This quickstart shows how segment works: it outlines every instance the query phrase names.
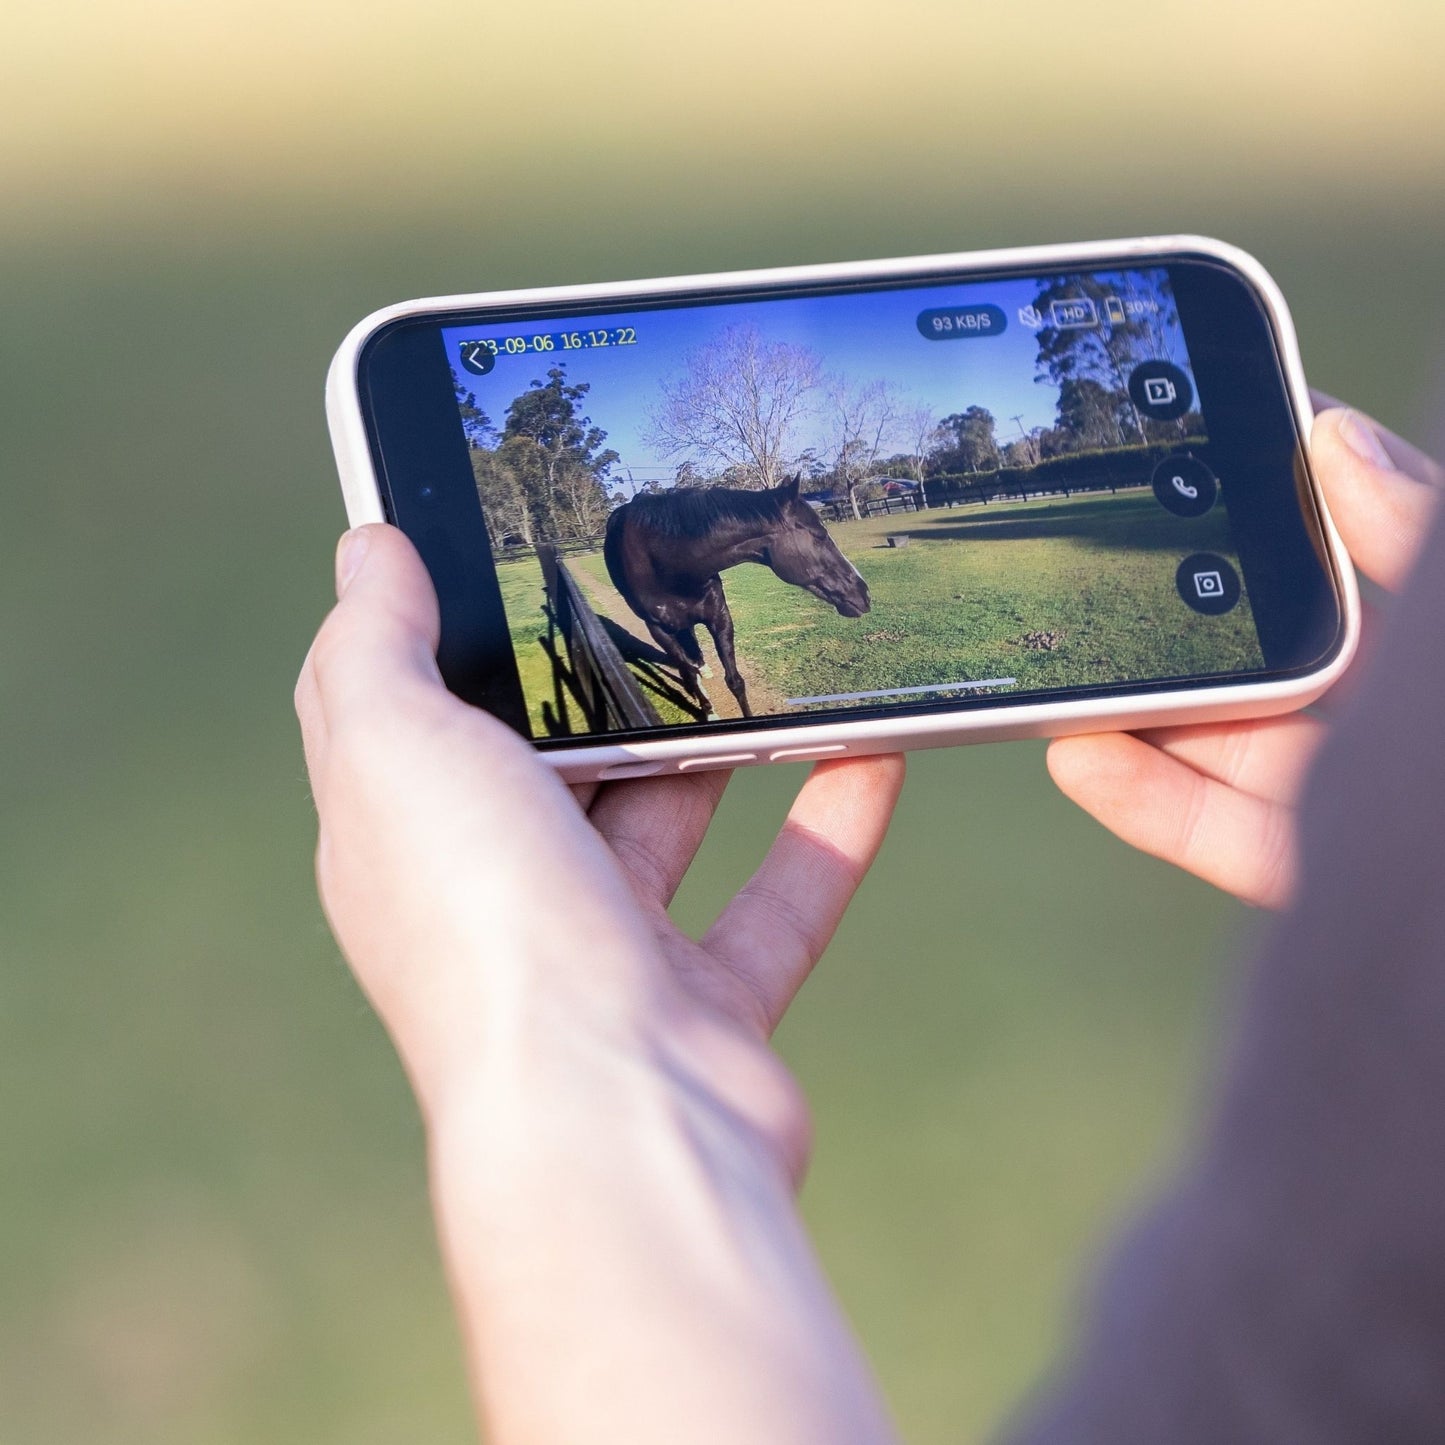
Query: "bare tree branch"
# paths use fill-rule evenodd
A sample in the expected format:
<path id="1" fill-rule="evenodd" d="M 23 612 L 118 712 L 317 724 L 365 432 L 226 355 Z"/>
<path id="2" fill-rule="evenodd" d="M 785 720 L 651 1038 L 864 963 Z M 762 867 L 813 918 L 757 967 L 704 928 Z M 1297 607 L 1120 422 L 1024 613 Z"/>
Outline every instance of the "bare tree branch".
<path id="1" fill-rule="evenodd" d="M 862 513 L 858 503 L 858 488 L 875 472 L 880 454 L 891 444 L 900 428 L 900 408 L 893 388 L 882 379 L 853 384 L 846 376 L 834 375 L 828 378 L 825 385 L 828 401 L 828 421 L 831 428 L 835 473 L 844 487 L 855 518 L 861 520 Z"/>
<path id="2" fill-rule="evenodd" d="M 796 432 L 820 379 L 820 359 L 807 348 L 781 342 L 767 343 L 754 325 L 729 326 L 687 356 L 683 375 L 662 384 L 662 402 L 650 413 L 647 440 L 665 456 L 715 463 L 725 469 L 740 469 L 753 485 L 764 489 L 778 484 L 796 453 Z"/>

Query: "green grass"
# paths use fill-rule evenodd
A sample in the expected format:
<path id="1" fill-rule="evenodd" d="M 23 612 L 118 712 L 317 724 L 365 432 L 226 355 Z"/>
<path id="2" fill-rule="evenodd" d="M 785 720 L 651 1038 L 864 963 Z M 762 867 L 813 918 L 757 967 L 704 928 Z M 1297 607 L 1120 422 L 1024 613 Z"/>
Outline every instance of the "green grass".
<path id="1" fill-rule="evenodd" d="M 938 510 L 834 524 L 831 535 L 870 585 L 871 611 L 860 619 L 844 619 L 830 606 L 758 567 L 740 567 L 727 574 L 726 585 L 745 673 L 762 675 L 783 696 L 820 695 L 998 677 L 1015 677 L 1020 690 L 1224 671 L 1263 665 L 1246 598 L 1224 617 L 1201 616 L 1184 606 L 1174 586 L 1177 561 L 1189 551 L 1227 548 L 1224 518 L 1217 513 L 1184 525 L 1145 493 Z M 887 534 L 908 533 L 909 545 L 890 549 Z"/>
<path id="2" fill-rule="evenodd" d="M 548 732 L 543 703 L 555 704 L 556 691 L 553 666 L 540 641 L 546 635 L 547 623 L 543 607 L 543 582 L 540 564 L 534 557 L 520 557 L 500 564 L 498 574 L 513 649 L 517 657 L 520 680 L 534 737 L 546 737 Z M 564 563 L 579 577 L 591 581 L 595 587 L 611 589 L 600 552 L 568 556 Z M 689 720 L 680 708 L 650 687 L 641 669 L 633 667 L 637 682 L 664 722 L 683 722 Z M 636 636 L 646 641 L 645 629 L 634 618 L 625 623 Z M 579 717 L 574 701 L 568 697 L 569 715 L 576 725 Z"/>
<path id="3" fill-rule="evenodd" d="M 542 710 L 543 702 L 554 699 L 554 677 L 552 664 L 539 640 L 546 635 L 547 621 L 543 609 L 544 594 L 541 567 L 535 557 L 521 557 L 502 563 L 497 571 L 513 649 L 517 659 L 521 684 L 526 701 L 529 721 L 535 736 L 546 736 L 547 731 Z"/>

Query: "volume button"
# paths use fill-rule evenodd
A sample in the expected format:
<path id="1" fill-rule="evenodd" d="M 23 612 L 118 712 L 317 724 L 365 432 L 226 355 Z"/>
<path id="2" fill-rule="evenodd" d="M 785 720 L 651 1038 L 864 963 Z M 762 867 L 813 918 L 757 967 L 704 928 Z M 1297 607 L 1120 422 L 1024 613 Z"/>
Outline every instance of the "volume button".
<path id="1" fill-rule="evenodd" d="M 601 770 L 597 776 L 599 781 L 608 781 L 644 777 L 654 775 L 662 771 L 665 764 L 659 761 L 632 761 L 613 764 Z"/>
<path id="2" fill-rule="evenodd" d="M 785 748 L 772 752 L 769 756 L 769 762 L 800 761 L 820 759 L 842 754 L 847 751 L 847 745 L 842 744 Z"/>

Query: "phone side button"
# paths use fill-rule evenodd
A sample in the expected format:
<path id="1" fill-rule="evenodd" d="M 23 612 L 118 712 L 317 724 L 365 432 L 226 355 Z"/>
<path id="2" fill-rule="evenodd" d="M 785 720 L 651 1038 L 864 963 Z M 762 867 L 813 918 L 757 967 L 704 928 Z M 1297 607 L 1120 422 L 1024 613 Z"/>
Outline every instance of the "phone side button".
<path id="1" fill-rule="evenodd" d="M 678 772 L 686 772 L 726 768 L 756 762 L 758 757 L 754 752 L 698 757 L 683 760 L 678 766 Z"/>
<path id="2" fill-rule="evenodd" d="M 798 747 L 776 750 L 769 755 L 769 762 L 802 761 L 820 759 L 845 753 L 847 749 L 846 744 L 838 744 L 809 747 Z"/>
<path id="3" fill-rule="evenodd" d="M 644 777 L 654 775 L 662 771 L 664 764 L 659 761 L 639 761 L 613 764 L 605 768 L 597 775 L 599 781 L 608 781 Z"/>

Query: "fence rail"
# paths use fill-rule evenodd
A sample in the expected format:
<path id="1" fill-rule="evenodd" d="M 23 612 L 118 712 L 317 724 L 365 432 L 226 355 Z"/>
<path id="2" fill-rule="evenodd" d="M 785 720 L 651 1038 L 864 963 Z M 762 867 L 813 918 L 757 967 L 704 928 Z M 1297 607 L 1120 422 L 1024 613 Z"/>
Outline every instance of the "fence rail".
<path id="1" fill-rule="evenodd" d="M 603 732 L 660 726 L 663 721 L 638 684 L 614 640 L 592 608 L 554 546 L 542 543 L 536 549 L 543 576 L 548 633 L 543 645 L 554 667 L 554 699 L 542 709 L 549 731 L 554 735 L 578 732 L 571 724 L 569 701 L 580 711 L 588 731 Z"/>
<path id="2" fill-rule="evenodd" d="M 594 539 L 572 540 L 563 542 L 537 543 L 510 542 L 497 545 L 492 548 L 494 561 L 501 562 L 528 560 L 539 555 L 543 546 L 549 547 L 556 556 L 563 557 L 591 554 L 601 550 L 602 538 L 600 534 Z"/>
<path id="3" fill-rule="evenodd" d="M 864 518 L 923 510 L 927 504 L 915 494 L 906 494 L 857 501 L 858 514 Z M 829 521 L 854 520 L 853 505 L 845 499 L 828 501 L 822 504 L 821 513 Z"/>
<path id="4" fill-rule="evenodd" d="M 977 481 L 954 478 L 929 481 L 923 492 L 858 501 L 858 517 L 867 518 L 959 506 L 1034 500 L 1049 496 L 1070 496 L 1106 491 L 1113 493 L 1148 486 L 1148 480 L 1107 476 L 1086 480 L 1029 480 L 1025 478 L 1000 479 L 991 476 Z M 838 522 L 855 520 L 853 505 L 847 499 L 824 502 L 820 513 L 827 521 Z"/>

